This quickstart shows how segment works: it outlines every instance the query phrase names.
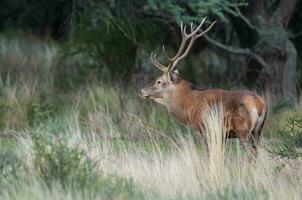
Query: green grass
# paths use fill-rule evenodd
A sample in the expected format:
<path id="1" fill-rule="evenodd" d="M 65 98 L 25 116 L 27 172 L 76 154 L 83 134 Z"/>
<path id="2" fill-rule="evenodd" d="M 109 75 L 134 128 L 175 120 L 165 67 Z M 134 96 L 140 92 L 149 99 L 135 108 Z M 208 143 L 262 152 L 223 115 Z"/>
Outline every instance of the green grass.
<path id="1" fill-rule="evenodd" d="M 161 106 L 138 98 L 136 92 L 130 88 L 125 89 L 116 84 L 97 81 L 68 90 L 57 87 L 65 82 L 53 82 L 60 79 L 55 72 L 60 54 L 57 46 L 19 40 L 2 39 L 0 45 L 0 68 L 3 72 L 8 66 L 17 65 L 0 78 L 0 199 L 296 199 L 302 196 L 301 170 L 302 162 L 300 157 L 288 159 L 283 158 L 278 153 L 272 154 L 267 150 L 282 145 L 295 144 L 300 138 L 300 128 L 286 129 L 288 116 L 299 115 L 300 108 L 297 104 L 294 108 L 288 108 L 270 116 L 266 125 L 258 158 L 252 163 L 246 159 L 245 153 L 236 140 L 228 140 L 226 146 L 214 143 L 209 157 L 205 152 L 201 138 L 192 130 L 180 124 L 170 117 Z M 219 116 L 209 113 L 209 137 L 214 137 L 219 129 Z M 293 137 L 286 137 L 290 132 L 294 132 Z M 20 65 L 31 65 L 25 69 Z M 39 57 L 35 62 L 34 56 Z"/>

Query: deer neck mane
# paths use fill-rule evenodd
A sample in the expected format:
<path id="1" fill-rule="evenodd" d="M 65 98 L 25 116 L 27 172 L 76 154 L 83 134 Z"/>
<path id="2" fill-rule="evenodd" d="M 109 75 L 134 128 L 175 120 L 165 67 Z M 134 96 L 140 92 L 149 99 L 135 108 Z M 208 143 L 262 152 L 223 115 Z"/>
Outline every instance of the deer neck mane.
<path id="1" fill-rule="evenodd" d="M 167 108 L 170 113 L 179 120 L 183 122 L 189 122 L 192 115 L 194 111 L 193 109 L 197 102 L 197 99 L 195 94 L 194 93 L 194 89 L 192 89 L 192 83 L 189 82 L 181 79 L 182 80 L 179 80 L 175 87 L 175 88 L 171 96 L 171 99 Z"/>

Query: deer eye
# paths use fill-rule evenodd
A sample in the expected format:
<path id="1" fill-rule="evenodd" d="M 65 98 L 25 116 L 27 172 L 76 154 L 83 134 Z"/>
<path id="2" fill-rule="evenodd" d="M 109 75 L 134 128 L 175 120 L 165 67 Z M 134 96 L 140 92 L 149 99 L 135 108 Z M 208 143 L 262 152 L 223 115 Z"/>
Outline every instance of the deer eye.
<path id="1" fill-rule="evenodd" d="M 156 85 L 159 85 L 163 82 L 161 80 L 157 80 L 156 83 Z"/>

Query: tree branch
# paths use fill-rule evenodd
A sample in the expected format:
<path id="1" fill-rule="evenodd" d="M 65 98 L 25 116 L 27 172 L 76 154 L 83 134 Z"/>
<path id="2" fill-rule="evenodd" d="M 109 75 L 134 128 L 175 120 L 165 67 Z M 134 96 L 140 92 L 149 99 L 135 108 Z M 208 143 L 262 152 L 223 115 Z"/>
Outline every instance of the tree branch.
<path id="1" fill-rule="evenodd" d="M 219 48 L 228 52 L 236 54 L 249 56 L 253 58 L 262 66 L 267 70 L 271 69 L 270 68 L 269 64 L 258 54 L 252 51 L 248 48 L 243 48 L 231 46 L 225 45 L 219 42 L 218 42 L 206 35 L 204 35 L 204 38 L 211 44 Z"/>
<path id="2" fill-rule="evenodd" d="M 267 4 L 267 0 L 251 0 L 253 1 L 248 1 L 249 5 L 249 6 L 251 9 L 251 17 L 252 15 L 254 20 L 256 20 L 253 22 L 257 24 L 255 25 L 261 25 L 262 23 L 270 18 L 272 14 L 270 9 L 269 8 Z"/>
<path id="3" fill-rule="evenodd" d="M 250 20 L 243 15 L 238 7 L 239 6 L 235 6 L 236 11 L 239 17 L 252 29 L 257 32 L 258 32 L 257 28 L 250 22 Z"/>
<path id="4" fill-rule="evenodd" d="M 272 24 L 281 26 L 286 29 L 291 18 L 296 8 L 297 0 L 289 0 L 291 1 L 285 0 L 281 0 L 279 3 L 278 7 L 274 13 L 271 19 L 271 22 Z"/>

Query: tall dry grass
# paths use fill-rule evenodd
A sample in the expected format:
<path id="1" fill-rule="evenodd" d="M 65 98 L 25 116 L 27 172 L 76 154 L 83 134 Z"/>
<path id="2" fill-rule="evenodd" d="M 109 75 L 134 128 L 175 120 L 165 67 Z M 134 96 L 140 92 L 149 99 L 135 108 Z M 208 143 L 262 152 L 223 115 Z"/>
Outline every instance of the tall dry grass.
<path id="1" fill-rule="evenodd" d="M 209 142 L 209 151 L 208 155 L 193 139 L 193 132 L 186 136 L 177 129 L 178 138 L 166 138 L 170 146 L 169 150 L 161 149 L 157 139 L 152 140 L 152 135 L 145 136 L 149 145 L 149 149 L 142 149 L 140 144 L 129 146 L 125 145 L 125 141 L 121 140 L 117 144 L 113 143 L 114 137 L 100 137 L 95 130 L 95 126 L 101 126 L 98 121 L 91 121 L 88 116 L 89 126 L 81 128 L 81 122 L 76 109 L 66 120 L 67 133 L 68 137 L 65 143 L 67 147 L 76 147 L 86 152 L 90 159 L 97 163 L 97 171 L 107 176 L 116 175 L 133 181 L 134 185 L 142 191 L 147 199 L 212 199 L 299 199 L 302 194 L 302 167 L 302 160 L 290 161 L 277 158 L 270 155 L 264 148 L 260 146 L 258 158 L 250 163 L 243 152 L 229 153 L 227 146 L 221 136 L 223 125 L 222 114 L 219 107 L 214 107 L 205 112 L 205 128 Z M 29 169 L 35 170 L 33 164 L 33 151 L 31 133 L 25 131 L 19 139 L 18 151 L 21 158 L 25 159 Z M 105 113 L 96 115 L 104 120 L 110 116 L 104 117 L 107 109 L 97 109 L 93 112 L 105 112 Z M 109 130 L 115 135 L 121 135 L 123 132 L 117 133 L 118 128 Z M 53 194 L 48 190 L 47 195 L 63 195 L 59 189 L 57 194 Z M 108 120 L 112 127 L 118 126 L 112 120 Z M 141 129 L 148 128 L 144 123 L 138 125 Z M 43 130 L 44 136 L 53 134 Z"/>
<path id="2" fill-rule="evenodd" d="M 224 121 L 224 115 L 222 107 L 222 103 L 209 107 L 203 112 L 204 129 L 205 137 L 206 142 L 207 140 L 208 156 L 209 161 L 208 165 L 209 177 L 208 176 L 209 181 L 214 181 L 213 185 L 214 184 L 223 188 L 224 166 L 225 161 L 226 141 L 226 131 Z"/>
<path id="3" fill-rule="evenodd" d="M 115 173 L 123 177 L 132 178 L 137 185 L 149 192 L 154 192 L 166 198 L 176 198 L 180 196 L 186 198 L 195 198 L 202 197 L 206 198 L 208 194 L 213 193 L 215 198 L 219 199 L 219 192 L 223 196 L 228 199 L 236 198 L 236 195 L 242 195 L 248 199 L 297 199 L 302 195 L 301 182 L 301 160 L 295 162 L 289 163 L 285 160 L 276 159 L 269 155 L 265 149 L 260 148 L 259 155 L 254 162 L 249 162 L 244 155 L 227 155 L 225 151 L 225 145 L 221 137 L 222 122 L 220 112 L 217 108 L 210 110 L 207 114 L 206 130 L 209 138 L 209 156 L 198 148 L 191 138 L 180 137 L 180 144 L 174 146 L 170 152 L 163 152 L 157 149 L 155 143 L 153 151 L 146 153 L 137 152 L 135 149 L 131 150 L 124 149 L 120 152 L 111 152 L 109 147 L 105 144 L 107 153 L 100 165 L 100 169 L 109 174 Z M 92 150 L 94 155 L 102 156 L 103 148 Z M 285 166 L 281 173 L 277 170 L 279 166 Z"/>
<path id="4" fill-rule="evenodd" d="M 54 67 L 57 63 L 58 51 L 59 50 L 57 46 L 53 44 L 47 44 L 37 40 L 25 38 L 24 36 L 14 37 L 10 37 L 0 34 L 0 71 L 2 76 L 9 74 L 9 75 L 13 82 L 18 82 L 22 85 L 23 84 L 35 85 L 43 90 L 48 90 L 52 88 L 54 84 L 53 75 L 52 77 Z"/>

